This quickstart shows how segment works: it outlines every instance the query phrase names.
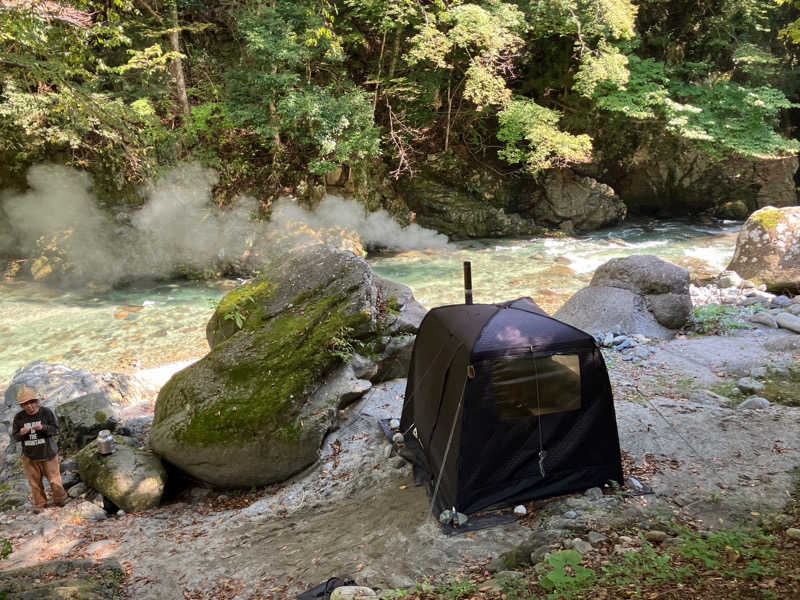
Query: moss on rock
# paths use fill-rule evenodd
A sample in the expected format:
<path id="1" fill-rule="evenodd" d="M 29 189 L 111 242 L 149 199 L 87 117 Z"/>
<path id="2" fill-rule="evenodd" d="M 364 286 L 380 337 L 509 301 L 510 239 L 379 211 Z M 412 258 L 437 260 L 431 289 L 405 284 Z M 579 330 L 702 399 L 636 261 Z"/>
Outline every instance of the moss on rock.
<path id="1" fill-rule="evenodd" d="M 364 260 L 321 244 L 295 250 L 290 254 L 277 255 L 266 275 L 224 297 L 207 329 L 212 351 L 197 363 L 178 373 L 160 390 L 150 440 L 154 451 L 193 476 L 220 487 L 247 487 L 282 480 L 316 460 L 320 442 L 332 423 L 331 407 L 314 395 L 325 379 L 341 364 L 355 344 L 374 335 L 377 328 L 376 290 L 369 267 Z M 228 329 L 223 315 L 245 302 L 247 314 L 235 330 Z"/>
<path id="2" fill-rule="evenodd" d="M 785 220 L 781 211 L 775 208 L 765 208 L 753 214 L 751 218 L 754 223 L 756 223 L 766 230 L 771 231 L 775 230 L 780 223 Z"/>

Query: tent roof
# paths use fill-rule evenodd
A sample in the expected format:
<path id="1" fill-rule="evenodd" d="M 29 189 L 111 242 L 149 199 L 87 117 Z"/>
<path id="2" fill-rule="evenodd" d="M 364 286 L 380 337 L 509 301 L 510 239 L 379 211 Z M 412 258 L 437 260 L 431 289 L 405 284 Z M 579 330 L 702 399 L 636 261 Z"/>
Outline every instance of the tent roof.
<path id="1" fill-rule="evenodd" d="M 593 347 L 595 342 L 591 335 L 549 316 L 529 298 L 521 298 L 510 302 L 496 305 L 492 304 L 453 305 L 438 307 L 431 310 L 425 318 L 434 320 L 456 340 L 471 350 L 472 358 L 479 358 L 483 355 L 501 354 L 515 348 L 531 348 L 535 350 L 556 349 L 560 347 Z"/>

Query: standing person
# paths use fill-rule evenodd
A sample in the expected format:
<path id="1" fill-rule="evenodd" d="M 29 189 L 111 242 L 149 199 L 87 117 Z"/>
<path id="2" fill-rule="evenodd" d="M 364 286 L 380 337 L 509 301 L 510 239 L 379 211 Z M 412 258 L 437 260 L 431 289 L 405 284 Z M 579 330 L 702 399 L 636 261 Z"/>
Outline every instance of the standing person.
<path id="1" fill-rule="evenodd" d="M 34 389 L 26 386 L 21 389 L 18 396 L 18 402 L 23 409 L 16 414 L 13 420 L 12 431 L 14 439 L 22 443 L 22 455 L 23 469 L 31 487 L 33 498 L 34 512 L 40 512 L 46 506 L 47 500 L 42 479 L 44 475 L 50 483 L 54 505 L 63 506 L 67 497 L 62 483 L 56 438 L 58 427 L 55 415 L 49 408 L 39 405 L 39 398 Z"/>

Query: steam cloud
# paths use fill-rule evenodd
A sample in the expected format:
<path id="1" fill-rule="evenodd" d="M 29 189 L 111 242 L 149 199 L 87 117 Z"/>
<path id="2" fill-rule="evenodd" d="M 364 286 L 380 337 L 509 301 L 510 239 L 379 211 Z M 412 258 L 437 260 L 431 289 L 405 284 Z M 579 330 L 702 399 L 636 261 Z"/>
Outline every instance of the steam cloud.
<path id="1" fill-rule="evenodd" d="M 56 246 L 72 269 L 71 274 L 76 280 L 102 281 L 111 284 L 127 279 L 170 276 L 180 268 L 198 269 L 215 268 L 246 256 L 254 246 L 267 249 L 300 232 L 310 239 L 333 242 L 344 237 L 358 237 L 364 246 L 379 246 L 400 251 L 443 247 L 448 243 L 445 236 L 415 225 L 403 228 L 384 211 L 367 214 L 357 202 L 327 195 L 315 211 L 308 211 L 288 199 L 279 200 L 273 208 L 272 222 L 266 223 L 252 219 L 258 206 L 256 200 L 244 197 L 237 200 L 232 208 L 220 210 L 213 205 L 212 190 L 218 179 L 216 172 L 193 163 L 176 168 L 141 191 L 146 199 L 143 207 L 130 216 L 121 211 L 114 219 L 99 208 L 91 189 L 91 180 L 86 173 L 57 165 L 40 165 L 30 168 L 27 177 L 29 189 L 23 193 L 5 193 L 0 199 L 10 230 L 0 233 L 0 250 L 20 250 L 23 255 L 35 256 L 42 245 L 56 235 Z"/>

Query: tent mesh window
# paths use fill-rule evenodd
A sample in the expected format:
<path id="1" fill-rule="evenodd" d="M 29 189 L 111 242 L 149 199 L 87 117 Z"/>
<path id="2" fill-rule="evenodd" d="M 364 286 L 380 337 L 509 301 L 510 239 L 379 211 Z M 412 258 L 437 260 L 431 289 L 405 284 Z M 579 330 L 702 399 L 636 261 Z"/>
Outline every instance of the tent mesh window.
<path id="1" fill-rule="evenodd" d="M 581 390 L 580 361 L 578 354 L 567 354 L 536 357 L 506 357 L 490 361 L 498 421 L 514 421 L 532 416 L 539 416 L 559 412 L 575 411 L 581 408 Z"/>

